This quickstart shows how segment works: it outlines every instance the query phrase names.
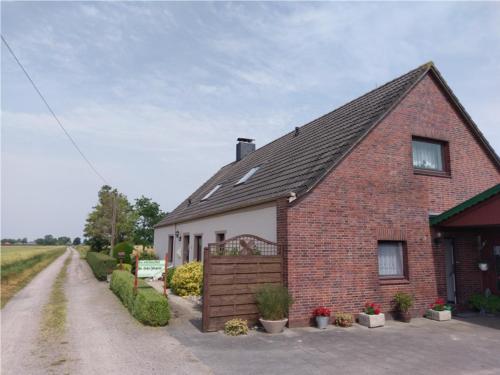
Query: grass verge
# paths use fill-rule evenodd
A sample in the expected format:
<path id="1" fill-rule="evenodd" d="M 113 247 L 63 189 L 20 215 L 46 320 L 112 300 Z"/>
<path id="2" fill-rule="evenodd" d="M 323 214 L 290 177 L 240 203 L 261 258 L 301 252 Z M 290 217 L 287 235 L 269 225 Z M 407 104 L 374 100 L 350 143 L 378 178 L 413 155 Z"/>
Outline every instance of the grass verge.
<path id="1" fill-rule="evenodd" d="M 1 252 L 0 273 L 1 271 L 1 308 L 20 290 L 25 286 L 40 272 L 61 255 L 65 252 L 65 247 L 43 246 L 13 246 L 11 247 L 2 247 Z"/>
<path id="2" fill-rule="evenodd" d="M 66 324 L 67 301 L 64 290 L 64 286 L 67 276 L 67 269 L 72 259 L 70 254 L 65 261 L 59 273 L 56 278 L 52 288 L 48 303 L 44 306 L 41 327 L 41 334 L 42 338 L 59 338 L 64 332 Z"/>

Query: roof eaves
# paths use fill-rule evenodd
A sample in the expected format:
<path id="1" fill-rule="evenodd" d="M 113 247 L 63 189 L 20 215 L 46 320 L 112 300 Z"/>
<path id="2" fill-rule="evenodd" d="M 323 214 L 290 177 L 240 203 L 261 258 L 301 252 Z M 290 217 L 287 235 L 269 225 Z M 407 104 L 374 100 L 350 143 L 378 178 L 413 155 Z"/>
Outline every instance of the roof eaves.
<path id="1" fill-rule="evenodd" d="M 208 211 L 201 215 L 196 213 L 191 214 L 180 218 L 176 220 L 164 220 L 156 225 L 155 224 L 154 228 L 158 228 L 187 222 L 221 214 L 237 210 L 260 205 L 276 201 L 280 199 L 280 198 L 289 197 L 290 193 L 285 193 L 271 197 L 267 197 L 263 199 L 258 199 L 248 202 L 244 202 L 220 209 L 216 209 Z"/>
<path id="2" fill-rule="evenodd" d="M 433 226 L 440 224 L 458 214 L 500 193 L 500 183 L 465 201 L 438 215 L 429 218 L 430 225 Z"/>

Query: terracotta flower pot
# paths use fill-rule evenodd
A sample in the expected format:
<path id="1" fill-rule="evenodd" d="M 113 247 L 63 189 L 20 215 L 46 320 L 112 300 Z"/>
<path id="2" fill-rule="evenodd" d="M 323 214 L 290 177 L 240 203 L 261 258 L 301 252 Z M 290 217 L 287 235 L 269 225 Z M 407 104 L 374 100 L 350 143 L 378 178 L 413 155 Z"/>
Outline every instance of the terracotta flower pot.
<path id="1" fill-rule="evenodd" d="M 261 318 L 259 320 L 267 332 L 271 334 L 280 333 L 282 332 L 288 320 L 289 319 L 275 320 L 265 320 Z"/>

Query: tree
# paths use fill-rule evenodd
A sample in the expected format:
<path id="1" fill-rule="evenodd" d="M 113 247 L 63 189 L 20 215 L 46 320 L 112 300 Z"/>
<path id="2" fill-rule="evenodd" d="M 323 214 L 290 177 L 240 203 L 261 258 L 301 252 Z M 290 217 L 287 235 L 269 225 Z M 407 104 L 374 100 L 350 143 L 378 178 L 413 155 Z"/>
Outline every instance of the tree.
<path id="1" fill-rule="evenodd" d="M 105 184 L 98 192 L 98 203 L 89 214 L 86 223 L 84 230 L 84 235 L 92 250 L 99 251 L 110 245 L 112 233 L 113 205 L 113 200 L 116 208 L 116 220 L 115 243 L 123 241 L 132 237 L 135 220 L 135 215 L 133 209 L 125 195 Z"/>
<path id="2" fill-rule="evenodd" d="M 72 244 L 76 246 L 80 245 L 81 244 L 81 240 L 80 237 L 75 237 Z"/>
<path id="3" fill-rule="evenodd" d="M 46 245 L 55 245 L 57 244 L 57 240 L 53 235 L 49 234 L 47 235 L 45 235 L 43 239 L 43 244 Z"/>
<path id="4" fill-rule="evenodd" d="M 62 236 L 57 238 L 57 244 L 60 245 L 67 245 L 71 244 L 71 239 L 69 237 L 65 236 Z"/>
<path id="5" fill-rule="evenodd" d="M 134 210 L 137 218 L 135 223 L 133 237 L 135 243 L 145 246 L 150 246 L 153 244 L 154 230 L 154 225 L 158 223 L 166 214 L 161 210 L 159 204 L 152 201 L 152 199 L 142 196 L 135 200 Z"/>

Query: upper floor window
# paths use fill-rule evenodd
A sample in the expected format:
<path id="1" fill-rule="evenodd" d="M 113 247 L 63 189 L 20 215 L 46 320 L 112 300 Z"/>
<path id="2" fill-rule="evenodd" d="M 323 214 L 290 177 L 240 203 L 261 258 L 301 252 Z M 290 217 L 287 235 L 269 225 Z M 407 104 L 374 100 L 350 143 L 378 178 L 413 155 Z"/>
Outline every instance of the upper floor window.
<path id="1" fill-rule="evenodd" d="M 415 169 L 436 172 L 448 172 L 447 167 L 446 153 L 447 151 L 447 144 L 444 142 L 417 138 L 413 138 L 412 143 L 413 166 Z"/>
<path id="2" fill-rule="evenodd" d="M 202 199 L 202 201 L 209 199 L 221 186 L 220 184 L 218 185 L 217 185 L 205 195 Z"/>
<path id="3" fill-rule="evenodd" d="M 242 177 L 240 179 L 236 184 L 236 185 L 241 184 L 245 182 L 253 176 L 257 171 L 260 167 L 258 166 L 256 167 L 255 167 L 250 170 Z"/>

